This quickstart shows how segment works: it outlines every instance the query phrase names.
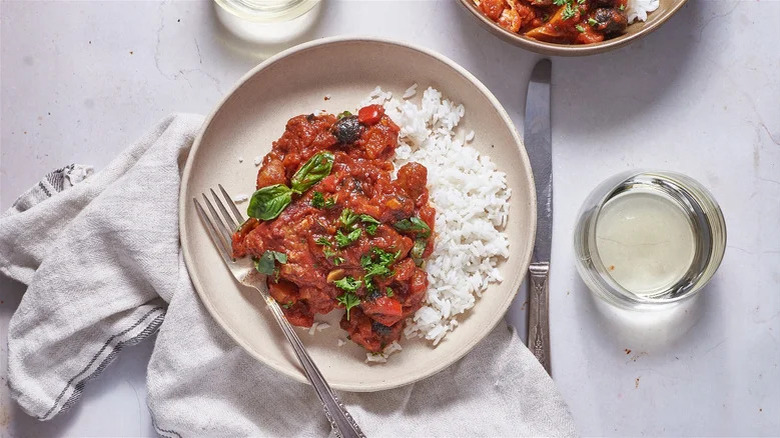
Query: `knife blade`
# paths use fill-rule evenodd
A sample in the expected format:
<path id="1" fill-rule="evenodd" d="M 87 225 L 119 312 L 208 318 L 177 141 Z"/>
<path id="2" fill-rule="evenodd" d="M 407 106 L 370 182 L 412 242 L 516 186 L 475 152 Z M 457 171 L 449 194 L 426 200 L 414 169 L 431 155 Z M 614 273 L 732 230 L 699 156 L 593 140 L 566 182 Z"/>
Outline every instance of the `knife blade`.
<path id="1" fill-rule="evenodd" d="M 535 180 L 537 200 L 537 228 L 531 264 L 528 269 L 530 275 L 528 333 L 527 345 L 548 373 L 551 374 L 549 324 L 549 276 L 551 252 L 553 208 L 550 103 L 551 63 L 547 58 L 538 62 L 533 69 L 529 83 L 527 93 L 524 123 L 524 141 L 530 160 Z"/>

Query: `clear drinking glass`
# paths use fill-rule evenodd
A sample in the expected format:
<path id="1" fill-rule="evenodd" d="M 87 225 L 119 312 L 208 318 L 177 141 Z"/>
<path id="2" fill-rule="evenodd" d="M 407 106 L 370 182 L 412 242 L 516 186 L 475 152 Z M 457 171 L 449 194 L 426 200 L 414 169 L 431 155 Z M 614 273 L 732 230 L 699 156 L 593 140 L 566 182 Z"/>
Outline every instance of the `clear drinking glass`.
<path id="1" fill-rule="evenodd" d="M 294 44 L 311 38 L 306 35 L 314 25 L 317 20 L 322 3 L 320 0 L 214 0 L 216 15 L 227 30 L 241 41 L 264 47 L 263 54 L 269 56 Z"/>
<path id="2" fill-rule="evenodd" d="M 264 22 L 268 23 L 289 21 L 299 17 L 309 11 L 318 4 L 318 0 L 214 0 L 218 5 L 228 12 L 242 19 L 257 22 Z"/>
<path id="3" fill-rule="evenodd" d="M 580 211 L 574 237 L 577 268 L 583 280 L 594 294 L 608 302 L 625 308 L 642 309 L 658 308 L 693 296 L 705 286 L 722 262 L 726 244 L 726 227 L 722 212 L 712 195 L 698 182 L 682 174 L 662 171 L 629 171 L 612 177 L 601 184 L 590 194 Z"/>

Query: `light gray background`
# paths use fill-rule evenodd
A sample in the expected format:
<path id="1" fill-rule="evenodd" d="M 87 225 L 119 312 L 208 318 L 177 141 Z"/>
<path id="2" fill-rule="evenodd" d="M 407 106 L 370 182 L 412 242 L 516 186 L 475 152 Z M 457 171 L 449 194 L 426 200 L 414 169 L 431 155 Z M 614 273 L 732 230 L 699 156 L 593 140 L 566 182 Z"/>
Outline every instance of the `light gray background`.
<path id="1" fill-rule="evenodd" d="M 553 373 L 583 435 L 780 435 L 780 173 L 780 1 L 692 1 L 655 34 L 619 51 L 586 58 L 553 60 L 553 126 L 555 213 L 551 290 L 552 351 Z M 118 152 L 166 114 L 176 111 L 208 113 L 238 78 L 260 61 L 260 56 L 229 38 L 217 25 L 209 2 L 5 2 L 0 3 L 0 72 L 2 105 L 0 139 L 0 209 L 9 208 L 15 197 L 50 169 L 74 162 L 104 167 Z M 722 268 L 697 302 L 673 315 L 657 315 L 647 319 L 602 314 L 575 272 L 571 242 L 577 209 L 589 191 L 608 175 L 635 167 L 669 169 L 687 173 L 708 186 L 723 206 L 730 240 Z M 310 37 L 350 34 L 377 35 L 425 45 L 454 59 L 488 85 L 521 127 L 526 81 L 538 56 L 507 44 L 487 33 L 454 1 L 328 1 Z M 24 293 L 22 286 L 0 278 L 0 436 L 154 436 L 145 402 L 144 372 L 154 341 L 123 351 L 116 362 L 87 386 L 83 399 L 74 409 L 47 423 L 35 422 L 10 402 L 5 384 L 7 322 Z M 522 328 L 525 296 L 520 296 L 509 317 Z"/>

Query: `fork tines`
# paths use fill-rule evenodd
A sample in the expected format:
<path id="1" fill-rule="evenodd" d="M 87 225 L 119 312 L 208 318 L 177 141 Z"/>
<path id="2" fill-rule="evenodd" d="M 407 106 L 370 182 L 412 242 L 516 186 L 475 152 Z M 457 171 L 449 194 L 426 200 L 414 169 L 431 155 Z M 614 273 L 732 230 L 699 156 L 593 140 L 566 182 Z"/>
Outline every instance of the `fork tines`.
<path id="1" fill-rule="evenodd" d="M 202 193 L 203 200 L 210 213 L 210 218 L 196 198 L 193 198 L 198 214 L 202 221 L 206 223 L 206 228 L 214 243 L 222 256 L 228 264 L 234 261 L 232 257 L 232 234 L 244 221 L 244 219 L 231 198 L 221 184 L 217 185 L 228 206 L 227 208 L 214 190 L 210 189 L 216 209 L 205 193 Z M 228 212 L 228 208 L 232 211 L 232 215 Z M 221 216 L 217 213 L 217 209 L 221 212 Z"/>

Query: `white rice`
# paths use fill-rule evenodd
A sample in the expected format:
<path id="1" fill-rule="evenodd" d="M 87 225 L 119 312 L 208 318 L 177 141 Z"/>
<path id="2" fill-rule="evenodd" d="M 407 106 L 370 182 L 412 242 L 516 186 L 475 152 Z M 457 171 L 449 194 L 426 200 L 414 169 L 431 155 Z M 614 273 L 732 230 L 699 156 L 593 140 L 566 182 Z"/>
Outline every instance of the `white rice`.
<path id="1" fill-rule="evenodd" d="M 411 86 L 403 93 L 402 98 L 404 99 L 408 99 L 416 95 L 417 91 L 418 84 L 416 83 Z"/>
<path id="2" fill-rule="evenodd" d="M 659 0 L 628 0 L 626 11 L 627 19 L 629 24 L 635 21 L 646 21 L 648 13 L 655 11 L 659 6 Z"/>
<path id="3" fill-rule="evenodd" d="M 382 363 L 387 362 L 387 358 L 392 354 L 403 349 L 397 341 L 393 341 L 393 342 L 384 348 L 382 352 L 376 353 L 368 353 L 365 362 L 368 363 L 373 362 L 377 362 Z"/>
<path id="4" fill-rule="evenodd" d="M 434 250 L 426 265 L 429 281 L 426 304 L 408 320 L 404 331 L 407 338 L 422 337 L 436 345 L 458 325 L 457 317 L 470 309 L 490 284 L 503 281 L 496 265 L 509 254 L 509 241 L 502 231 L 508 219 L 510 190 L 507 186 L 505 174 L 497 170 L 489 157 L 481 155 L 473 148 L 456 139 L 455 130 L 465 113 L 465 108 L 442 97 L 439 91 L 430 87 L 424 91 L 420 106 L 405 100 L 392 99 L 392 94 L 377 87 L 361 105 L 384 104 L 387 113 L 401 129 L 395 163 L 396 169 L 408 162 L 417 162 L 427 167 L 430 200 L 436 211 Z M 399 349 L 391 345 L 380 354 L 368 354 L 367 362 L 384 362 L 389 354 Z M 475 138 L 471 132 L 465 137 L 471 142 Z"/>

